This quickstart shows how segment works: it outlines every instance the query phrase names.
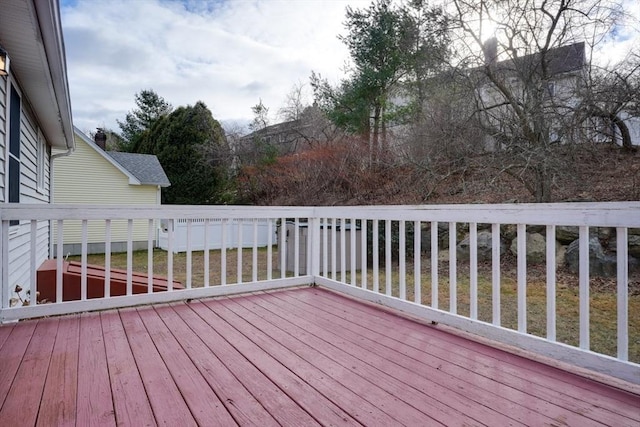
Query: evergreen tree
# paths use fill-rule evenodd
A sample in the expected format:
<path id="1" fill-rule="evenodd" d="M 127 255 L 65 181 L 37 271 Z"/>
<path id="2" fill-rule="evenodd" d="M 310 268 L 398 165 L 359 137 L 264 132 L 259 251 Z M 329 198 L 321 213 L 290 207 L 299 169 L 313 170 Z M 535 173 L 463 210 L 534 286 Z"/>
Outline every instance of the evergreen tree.
<path id="1" fill-rule="evenodd" d="M 140 140 L 138 152 L 153 154 L 157 156 L 171 183 L 170 187 L 163 189 L 162 202 L 168 204 L 213 204 L 227 202 L 225 193 L 229 152 L 224 132 L 219 122 L 213 118 L 211 113 L 204 103 L 199 101 L 193 106 L 180 107 L 171 113 L 160 117 L 148 132 L 144 132 Z"/>
<path id="2" fill-rule="evenodd" d="M 136 108 L 127 113 L 124 121 L 116 120 L 121 130 L 121 136 L 124 141 L 118 146 L 122 151 L 133 152 L 138 152 L 138 145 L 143 134 L 152 128 L 155 122 L 172 111 L 172 106 L 151 89 L 141 91 L 135 95 Z"/>

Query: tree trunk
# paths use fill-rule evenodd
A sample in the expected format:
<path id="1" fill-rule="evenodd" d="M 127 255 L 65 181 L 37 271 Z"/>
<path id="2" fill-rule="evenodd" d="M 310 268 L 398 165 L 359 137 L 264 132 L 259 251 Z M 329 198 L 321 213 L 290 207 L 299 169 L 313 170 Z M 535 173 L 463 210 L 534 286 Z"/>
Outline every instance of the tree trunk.
<path id="1" fill-rule="evenodd" d="M 622 140 L 622 145 L 623 149 L 631 151 L 635 149 L 632 144 L 631 137 L 629 130 L 625 122 L 621 118 L 616 115 L 612 115 L 611 119 L 612 123 L 616 125 L 620 131 L 621 136 Z"/>

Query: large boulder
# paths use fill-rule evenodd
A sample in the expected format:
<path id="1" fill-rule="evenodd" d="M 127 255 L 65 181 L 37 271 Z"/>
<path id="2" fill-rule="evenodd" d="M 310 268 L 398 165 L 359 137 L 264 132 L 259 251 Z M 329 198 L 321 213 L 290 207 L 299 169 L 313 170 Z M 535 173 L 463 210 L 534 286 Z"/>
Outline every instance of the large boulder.
<path id="1" fill-rule="evenodd" d="M 490 261 L 492 258 L 492 232 L 484 230 L 477 233 L 477 257 L 478 261 Z M 470 239 L 467 235 L 457 246 L 457 257 L 460 259 L 469 259 L 470 253 Z M 502 254 L 507 250 L 508 246 L 501 238 L 500 245 L 500 250 Z"/>
<path id="2" fill-rule="evenodd" d="M 526 254 L 527 262 L 533 264 L 546 263 L 546 240 L 544 236 L 539 233 L 526 233 Z M 510 249 L 513 254 L 517 256 L 517 238 L 513 238 Z"/>
<path id="3" fill-rule="evenodd" d="M 636 258 L 640 258 L 640 234 L 633 234 L 629 233 L 627 238 L 628 248 L 628 252 L 629 256 Z M 606 250 L 613 253 L 617 253 L 617 240 L 615 232 L 615 228 L 613 233 L 607 240 L 599 239 L 604 248 L 606 242 Z M 631 231 L 631 229 L 628 230 Z"/>
<path id="4" fill-rule="evenodd" d="M 556 226 L 556 240 L 562 244 L 567 245 L 571 243 L 579 238 L 579 228 L 574 226 Z"/>
<path id="5" fill-rule="evenodd" d="M 597 236 L 591 236 L 589 239 L 589 275 L 596 276 L 611 277 L 616 275 L 616 257 L 605 253 L 601 244 Z M 579 240 L 574 240 L 567 248 L 565 255 L 565 263 L 571 272 L 579 273 Z"/>

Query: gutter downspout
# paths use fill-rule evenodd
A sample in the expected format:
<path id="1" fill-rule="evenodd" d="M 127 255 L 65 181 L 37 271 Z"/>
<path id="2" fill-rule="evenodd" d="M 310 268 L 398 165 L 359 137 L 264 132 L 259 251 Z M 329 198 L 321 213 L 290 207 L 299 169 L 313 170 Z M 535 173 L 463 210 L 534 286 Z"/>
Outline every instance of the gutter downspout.
<path id="1" fill-rule="evenodd" d="M 56 154 L 50 156 L 50 177 L 49 200 L 49 204 L 53 204 L 54 188 L 55 183 L 54 176 L 54 160 L 61 157 L 65 157 L 70 155 L 75 151 L 75 146 L 73 145 L 68 147 L 66 152 L 63 152 Z M 49 239 L 49 258 L 53 258 L 53 246 L 54 248 L 53 239 L 53 225 L 50 219 L 49 230 L 50 234 Z"/>

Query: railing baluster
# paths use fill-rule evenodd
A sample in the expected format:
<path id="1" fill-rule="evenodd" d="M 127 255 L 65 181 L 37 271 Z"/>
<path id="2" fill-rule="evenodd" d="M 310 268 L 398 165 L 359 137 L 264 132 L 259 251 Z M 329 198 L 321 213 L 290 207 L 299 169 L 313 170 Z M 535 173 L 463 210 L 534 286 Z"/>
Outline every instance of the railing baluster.
<path id="1" fill-rule="evenodd" d="M 619 360 L 628 361 L 629 338 L 628 335 L 628 280 L 628 229 L 624 227 L 617 227 L 616 232 L 617 260 L 617 356 Z"/>
<path id="2" fill-rule="evenodd" d="M 356 286 L 356 263 L 357 265 L 356 258 L 356 232 L 357 234 L 356 225 L 356 220 L 353 218 L 349 220 L 350 224 L 350 258 L 349 256 L 350 264 L 350 282 L 352 286 Z"/>
<path id="3" fill-rule="evenodd" d="M 253 220 L 253 237 L 252 260 L 252 281 L 255 282 L 258 280 L 258 251 L 257 247 L 258 237 L 258 225 L 257 220 L 255 217 Z"/>
<path id="4" fill-rule="evenodd" d="M 153 242 L 155 235 L 155 219 L 149 219 L 148 222 L 147 261 L 147 293 L 153 293 L 153 288 L 154 264 L 153 266 L 154 248 Z"/>
<path id="5" fill-rule="evenodd" d="M 286 264 L 287 250 L 286 246 L 287 238 L 287 229 L 286 218 L 282 217 L 281 220 L 281 224 L 280 231 L 281 229 L 280 238 L 280 244 L 279 248 L 280 254 L 280 262 L 281 278 L 286 278 Z"/>
<path id="6" fill-rule="evenodd" d="M 128 218 L 127 223 L 127 263 L 126 286 L 126 295 L 133 295 L 132 275 L 133 269 L 133 254 L 132 245 L 133 224 L 133 220 Z"/>
<path id="7" fill-rule="evenodd" d="M 81 245 L 81 300 L 87 300 L 87 265 L 88 261 L 87 259 L 88 221 L 86 220 L 82 220 Z"/>
<path id="8" fill-rule="evenodd" d="M 478 317 L 478 278 L 477 251 L 478 247 L 477 240 L 477 223 L 473 222 L 469 224 L 470 263 L 470 318 L 476 320 Z"/>
<path id="9" fill-rule="evenodd" d="M 243 235 L 244 219 L 241 218 L 237 220 L 237 279 L 236 283 L 240 285 L 243 281 L 243 264 L 242 266 L 243 260 Z"/>
<path id="10" fill-rule="evenodd" d="M 517 299 L 518 321 L 518 331 L 523 333 L 527 332 L 526 288 L 526 224 L 517 224 Z"/>
<path id="11" fill-rule="evenodd" d="M 266 266 L 267 274 L 267 280 L 272 280 L 273 260 L 272 261 L 273 251 L 272 247 L 273 243 L 272 239 L 273 235 L 273 221 L 270 217 L 267 221 L 267 262 Z"/>
<path id="12" fill-rule="evenodd" d="M 457 313 L 457 250 L 457 237 L 456 235 L 457 231 L 456 222 L 449 222 L 449 270 L 450 292 L 450 311 L 453 315 Z"/>
<path id="13" fill-rule="evenodd" d="M 325 217 L 322 221 L 322 277 L 329 277 L 328 270 L 328 239 L 329 219 Z"/>
<path id="14" fill-rule="evenodd" d="M 167 262 L 168 291 L 173 291 L 173 253 L 174 231 L 174 219 L 168 219 L 168 239 Z"/>
<path id="15" fill-rule="evenodd" d="M 421 221 L 414 221 L 414 302 L 421 303 L 422 296 L 421 295 L 421 228 Z"/>
<path id="16" fill-rule="evenodd" d="M 589 325 L 589 237 L 589 226 L 580 226 L 579 229 L 579 317 L 580 333 L 579 344 L 581 349 L 589 350 L 590 346 Z"/>
<path id="17" fill-rule="evenodd" d="M 492 226 L 492 323 L 497 326 L 501 326 L 501 288 L 500 251 L 501 247 L 500 224 L 494 223 Z"/>
<path id="18" fill-rule="evenodd" d="M 361 286 L 363 289 L 367 289 L 368 270 L 367 267 L 367 240 L 368 220 L 362 218 L 361 223 L 361 240 L 360 244 L 361 260 Z"/>
<path id="19" fill-rule="evenodd" d="M 556 238 L 555 234 L 556 228 L 554 225 L 547 225 L 546 230 L 546 292 L 547 314 L 547 325 L 546 336 L 549 341 L 556 341 L 556 246 Z"/>
<path id="20" fill-rule="evenodd" d="M 399 223 L 399 299 L 406 300 L 406 220 L 400 220 Z"/>
<path id="21" fill-rule="evenodd" d="M 0 297 L 1 301 L 0 308 L 9 308 L 12 289 L 9 282 L 9 236 L 10 220 L 1 220 L 2 233 L 0 235 L 0 269 L 1 273 L 0 290 L 1 295 Z"/>
<path id="22" fill-rule="evenodd" d="M 227 237 L 228 219 L 224 218 L 221 223 L 222 230 L 221 231 L 221 248 L 220 253 L 221 261 L 220 259 L 221 264 L 221 268 L 220 275 L 221 285 L 226 285 L 227 281 Z"/>
<path id="23" fill-rule="evenodd" d="M 306 275 L 313 275 L 312 271 L 312 264 L 314 264 L 316 260 L 312 260 L 312 254 L 316 252 L 312 248 L 312 242 L 315 246 L 319 241 L 314 240 L 313 236 L 314 230 L 314 226 L 319 226 L 319 222 L 317 225 L 315 222 L 318 218 L 307 218 L 307 228 L 306 251 Z M 320 261 L 319 252 L 316 254 L 318 257 L 317 261 L 318 263 L 318 274 L 319 272 Z M 319 240 L 319 233 L 317 237 Z"/>
<path id="24" fill-rule="evenodd" d="M 337 251 L 338 247 L 337 240 L 337 219 L 332 217 L 331 238 L 331 279 L 336 281 L 337 263 Z"/>
<path id="25" fill-rule="evenodd" d="M 385 291 L 386 295 L 392 295 L 392 274 L 391 267 L 392 259 L 391 228 L 392 223 L 391 220 L 386 220 L 385 223 L 385 281 L 386 287 Z"/>
<path id="26" fill-rule="evenodd" d="M 56 303 L 62 302 L 63 298 L 63 270 L 64 248 L 63 244 L 64 227 L 63 220 L 58 220 L 57 225 L 57 251 L 56 274 Z"/>
<path id="27" fill-rule="evenodd" d="M 439 304 L 439 290 L 438 263 L 439 259 L 438 238 L 438 221 L 432 221 L 431 224 L 431 295 L 431 307 L 438 310 Z"/>
<path id="28" fill-rule="evenodd" d="M 380 292 L 379 273 L 379 220 L 375 219 L 372 222 L 372 245 L 373 267 L 373 288 L 374 292 L 378 293 Z"/>
<path id="29" fill-rule="evenodd" d="M 111 232 L 111 219 L 106 219 L 105 222 L 105 271 L 104 294 L 107 299 L 111 296 Z"/>
<path id="30" fill-rule="evenodd" d="M 192 219 L 187 219 L 187 230 L 186 265 L 186 288 L 191 290 L 192 286 Z"/>
<path id="31" fill-rule="evenodd" d="M 344 217 L 340 219 L 340 279 L 342 283 L 346 282 L 346 220 Z"/>
<path id="32" fill-rule="evenodd" d="M 299 232 L 300 228 L 299 219 L 297 216 L 294 220 L 294 276 L 299 276 L 300 258 L 300 234 Z"/>
<path id="33" fill-rule="evenodd" d="M 30 239 L 30 297 L 29 299 L 30 305 L 37 305 L 37 272 L 38 266 L 36 265 L 37 261 L 36 257 L 37 245 L 37 230 L 38 220 L 31 220 Z"/>
<path id="34" fill-rule="evenodd" d="M 203 263 L 204 287 L 209 287 L 210 285 L 210 235 L 210 219 L 206 218 L 204 221 L 204 242 Z"/>

